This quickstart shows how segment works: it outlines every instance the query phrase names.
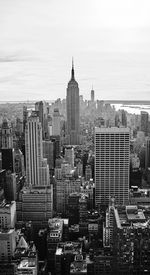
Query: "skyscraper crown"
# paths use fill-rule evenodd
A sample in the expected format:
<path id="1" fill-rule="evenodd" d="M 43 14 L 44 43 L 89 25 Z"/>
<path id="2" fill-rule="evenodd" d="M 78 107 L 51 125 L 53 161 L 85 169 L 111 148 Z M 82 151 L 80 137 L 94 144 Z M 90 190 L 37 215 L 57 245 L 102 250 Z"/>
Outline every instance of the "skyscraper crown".
<path id="1" fill-rule="evenodd" d="M 71 85 L 75 86 L 73 85 L 78 86 L 78 84 L 76 80 L 75 79 L 75 75 L 74 66 L 74 62 L 72 57 L 72 65 L 71 74 L 71 78 L 68 84 L 69 85 L 73 86 Z"/>

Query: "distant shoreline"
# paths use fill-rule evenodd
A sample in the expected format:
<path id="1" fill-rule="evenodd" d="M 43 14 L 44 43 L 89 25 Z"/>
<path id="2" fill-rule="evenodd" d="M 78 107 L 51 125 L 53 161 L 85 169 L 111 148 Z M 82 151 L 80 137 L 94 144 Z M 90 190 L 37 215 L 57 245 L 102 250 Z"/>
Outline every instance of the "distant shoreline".
<path id="1" fill-rule="evenodd" d="M 145 101 L 147 100 L 104 100 L 104 103 L 116 104 L 129 105 L 149 105 L 150 104 L 150 100 Z"/>
<path id="2" fill-rule="evenodd" d="M 102 101 L 105 103 L 114 104 L 121 104 L 125 106 L 125 107 L 129 105 L 150 105 L 150 100 L 110 100 L 96 99 Z M 54 100 L 24 100 L 22 101 L 0 101 L 0 104 L 30 104 L 34 103 L 38 101 L 44 101 L 50 103 L 52 103 L 56 101 Z"/>

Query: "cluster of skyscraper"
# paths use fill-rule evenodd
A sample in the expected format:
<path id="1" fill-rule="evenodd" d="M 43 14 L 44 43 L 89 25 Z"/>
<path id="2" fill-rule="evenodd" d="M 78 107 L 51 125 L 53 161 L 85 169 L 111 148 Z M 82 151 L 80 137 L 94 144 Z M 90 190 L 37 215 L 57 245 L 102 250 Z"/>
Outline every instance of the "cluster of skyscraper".
<path id="1" fill-rule="evenodd" d="M 72 61 L 71 77 L 67 87 L 65 111 L 65 121 L 63 121 L 58 106 L 54 106 L 49 114 L 49 106 L 41 101 L 35 103 L 35 110 L 29 111 L 24 106 L 23 113 L 22 135 L 19 136 L 19 127 L 16 131 L 19 137 L 15 136 L 13 129 L 7 119 L 3 120 L 0 138 L 1 149 L 0 156 L 0 262 L 0 274 L 33 274 L 38 275 L 38 261 L 36 249 L 31 241 L 35 241 L 39 251 L 39 257 L 47 268 L 41 269 L 39 274 L 47 275 L 49 270 L 56 275 L 83 274 L 87 275 L 110 274 L 127 274 L 129 268 L 137 272 L 132 274 L 141 274 L 133 264 L 135 256 L 136 261 L 140 260 L 141 265 L 144 271 L 148 254 L 148 249 L 140 243 L 140 236 L 146 239 L 150 234 L 142 232 L 139 236 L 139 228 L 149 229 L 149 220 L 147 212 L 137 206 L 146 198 L 136 196 L 135 187 L 133 192 L 130 191 L 131 172 L 130 165 L 136 173 L 140 164 L 139 157 L 134 151 L 131 140 L 131 130 L 127 126 L 127 119 L 125 111 L 115 113 L 108 103 L 103 109 L 103 102 L 95 102 L 93 88 L 91 92 L 91 99 L 88 104 L 91 117 L 90 123 L 80 123 L 81 113 L 80 106 L 85 105 L 79 93 L 79 87 L 75 78 L 74 65 Z M 140 131 L 137 136 L 137 144 L 135 152 L 142 143 L 144 134 L 146 151 L 144 164 L 148 172 L 150 165 L 150 139 L 148 135 L 148 118 L 147 113 L 142 113 Z M 136 253 L 133 248 L 138 242 L 142 252 Z M 107 112 L 113 114 L 113 121 L 107 119 Z M 104 108 L 105 120 L 101 115 Z M 96 109 L 98 115 L 95 119 L 94 113 Z M 20 149 L 22 145 L 25 159 Z M 7 271 L 6 263 L 10 265 Z M 15 226 L 19 229 L 16 233 Z M 24 167 L 26 167 L 26 177 Z M 149 265 L 146 270 L 150 270 Z"/>

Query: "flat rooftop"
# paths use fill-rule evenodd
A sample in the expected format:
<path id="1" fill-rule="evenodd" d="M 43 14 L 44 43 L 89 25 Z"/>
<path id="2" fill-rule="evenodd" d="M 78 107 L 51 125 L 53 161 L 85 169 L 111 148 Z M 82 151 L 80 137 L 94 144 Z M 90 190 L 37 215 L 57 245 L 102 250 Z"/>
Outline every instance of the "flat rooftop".
<path id="1" fill-rule="evenodd" d="M 48 220 L 48 225 L 52 233 L 54 231 L 58 231 L 62 230 L 63 225 L 64 221 L 63 219 L 55 218 L 51 219 Z"/>
<path id="2" fill-rule="evenodd" d="M 130 214 L 127 213 L 128 222 L 129 221 L 135 221 L 139 222 L 146 221 L 145 215 L 144 214 L 142 210 L 140 209 L 139 208 L 137 213 L 128 213 Z"/>
<path id="3" fill-rule="evenodd" d="M 23 187 L 21 191 L 21 193 L 26 194 L 46 194 L 47 192 L 51 187 L 50 185 L 46 186 L 38 186 L 35 188 L 30 189 L 29 187 Z"/>
<path id="4" fill-rule="evenodd" d="M 80 252 L 81 252 L 82 248 L 80 243 L 78 242 L 60 242 L 57 247 L 56 254 L 56 255 L 67 254 L 71 254 L 69 253 L 76 255 Z"/>
<path id="5" fill-rule="evenodd" d="M 133 225 L 133 223 L 136 224 L 136 223 L 145 224 L 145 223 L 147 220 L 142 209 L 140 209 L 136 206 L 121 206 L 123 207 L 118 207 L 114 209 L 114 212 L 117 225 L 118 228 L 129 227 Z"/>
<path id="6" fill-rule="evenodd" d="M 98 128 L 100 127 L 95 127 L 95 133 L 129 133 L 129 128 L 123 127 L 104 127 Z"/>

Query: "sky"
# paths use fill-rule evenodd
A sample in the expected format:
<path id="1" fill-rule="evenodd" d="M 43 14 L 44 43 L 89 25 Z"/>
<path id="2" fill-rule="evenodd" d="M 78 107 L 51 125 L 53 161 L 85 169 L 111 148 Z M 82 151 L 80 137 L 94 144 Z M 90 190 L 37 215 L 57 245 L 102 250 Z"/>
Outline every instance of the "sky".
<path id="1" fill-rule="evenodd" d="M 66 92 L 67 84 L 70 79 L 72 57 L 74 58 L 75 72 L 75 77 L 79 85 L 80 92 L 86 99 L 90 99 L 90 91 L 93 85 L 96 99 L 149 100 L 150 84 L 150 0 L 35 0 L 0 0 L 0 101 L 52 100 L 66 97 Z"/>

